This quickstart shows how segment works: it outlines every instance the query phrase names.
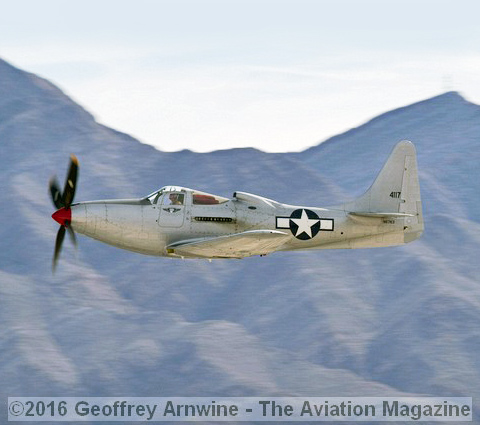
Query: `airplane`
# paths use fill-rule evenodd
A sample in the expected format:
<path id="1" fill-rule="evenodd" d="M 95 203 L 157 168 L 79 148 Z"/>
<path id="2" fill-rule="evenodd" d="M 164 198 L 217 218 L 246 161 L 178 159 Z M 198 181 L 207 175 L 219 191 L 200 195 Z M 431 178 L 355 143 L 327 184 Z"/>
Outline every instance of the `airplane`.
<path id="1" fill-rule="evenodd" d="M 72 154 L 65 186 L 62 193 L 55 177 L 50 182 L 50 194 L 57 210 L 51 217 L 61 225 L 57 234 L 53 259 L 53 271 L 56 267 L 66 230 L 76 247 L 76 232 L 116 247 L 148 255 L 177 258 L 225 259 L 264 256 L 273 252 L 320 249 L 363 248 L 403 245 L 420 237 L 424 228 L 415 146 L 409 141 L 401 141 L 395 147 L 371 187 L 359 198 L 337 206 L 325 208 L 288 205 L 261 196 L 238 191 L 228 198 L 178 186 L 166 186 L 142 198 L 102 200 L 73 203 L 79 167 L 78 160 Z"/>

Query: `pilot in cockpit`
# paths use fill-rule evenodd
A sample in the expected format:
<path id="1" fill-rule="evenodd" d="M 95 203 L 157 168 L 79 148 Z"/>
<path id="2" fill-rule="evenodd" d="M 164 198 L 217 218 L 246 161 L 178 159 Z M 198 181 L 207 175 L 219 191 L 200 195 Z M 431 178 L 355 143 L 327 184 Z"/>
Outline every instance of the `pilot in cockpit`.
<path id="1" fill-rule="evenodd" d="M 183 195 L 176 193 L 171 193 L 169 196 L 170 205 L 183 205 Z"/>

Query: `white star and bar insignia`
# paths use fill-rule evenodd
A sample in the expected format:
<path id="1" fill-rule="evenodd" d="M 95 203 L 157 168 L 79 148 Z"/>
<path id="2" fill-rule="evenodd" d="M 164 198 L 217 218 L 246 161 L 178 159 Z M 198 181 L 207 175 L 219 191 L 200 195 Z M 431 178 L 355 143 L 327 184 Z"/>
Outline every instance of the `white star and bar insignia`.
<path id="1" fill-rule="evenodd" d="M 299 237 L 302 233 L 306 233 L 310 239 L 313 237 L 312 232 L 312 227 L 320 222 L 319 218 L 314 219 L 310 219 L 307 214 L 305 210 L 302 210 L 302 214 L 300 218 L 291 218 L 291 221 L 295 223 L 297 227 L 296 233 L 294 233 L 295 237 Z M 294 230 L 292 228 L 292 233 Z"/>
<path id="2" fill-rule="evenodd" d="M 327 231 L 333 231 L 334 221 L 333 219 L 327 219 L 321 218 L 313 211 L 306 209 L 298 209 L 293 211 L 289 217 L 276 217 L 276 228 L 289 228 L 294 236 L 298 239 L 303 240 L 313 239 L 320 230 Z"/>

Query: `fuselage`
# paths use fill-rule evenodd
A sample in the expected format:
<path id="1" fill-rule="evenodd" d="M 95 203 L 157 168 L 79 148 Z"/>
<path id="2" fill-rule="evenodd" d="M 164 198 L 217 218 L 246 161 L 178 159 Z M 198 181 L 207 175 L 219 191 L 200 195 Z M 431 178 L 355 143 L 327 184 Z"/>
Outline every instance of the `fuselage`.
<path id="1" fill-rule="evenodd" d="M 178 257 L 168 246 L 179 241 L 198 240 L 234 234 L 252 230 L 275 230 L 284 232 L 289 236 L 277 250 L 299 250 L 329 248 L 359 248 L 365 246 L 390 246 L 404 243 L 404 219 L 388 220 L 366 217 L 353 217 L 341 209 L 294 206 L 283 204 L 261 197 L 239 192 L 232 198 L 228 199 L 184 188 L 174 187 L 166 187 L 144 198 L 136 199 L 92 201 L 79 203 L 71 205 L 71 225 L 76 232 L 119 248 L 150 255 Z"/>

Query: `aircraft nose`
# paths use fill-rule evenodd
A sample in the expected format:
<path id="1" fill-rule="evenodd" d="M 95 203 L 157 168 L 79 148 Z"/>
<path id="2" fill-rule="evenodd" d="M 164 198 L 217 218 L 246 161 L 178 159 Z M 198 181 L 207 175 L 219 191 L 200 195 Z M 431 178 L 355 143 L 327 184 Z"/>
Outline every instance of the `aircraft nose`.
<path id="1" fill-rule="evenodd" d="M 51 217 L 61 225 L 63 226 L 67 226 L 69 222 L 70 224 L 71 222 L 71 208 L 65 209 L 66 208 L 62 208 L 53 213 Z"/>

